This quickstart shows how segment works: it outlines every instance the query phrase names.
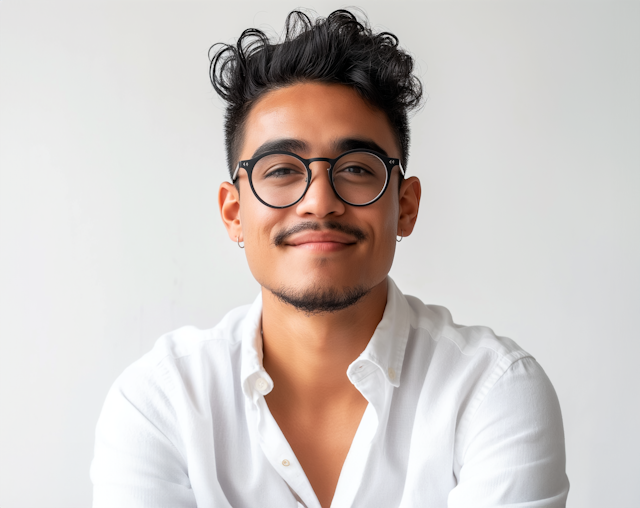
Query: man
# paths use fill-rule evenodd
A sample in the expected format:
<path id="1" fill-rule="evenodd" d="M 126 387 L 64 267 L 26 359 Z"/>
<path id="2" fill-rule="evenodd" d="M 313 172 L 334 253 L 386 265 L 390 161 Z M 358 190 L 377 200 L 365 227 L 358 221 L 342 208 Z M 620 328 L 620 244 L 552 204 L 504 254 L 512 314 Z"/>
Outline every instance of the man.
<path id="1" fill-rule="evenodd" d="M 412 74 L 413 63 L 392 34 L 376 34 L 345 10 L 313 22 L 297 11 L 288 16 L 285 41 L 274 45 L 258 30 L 245 31 L 236 46 L 223 46 L 212 59 L 211 74 L 214 87 L 227 102 L 226 139 L 231 183 L 222 183 L 219 193 L 220 212 L 230 238 L 245 250 L 251 271 L 263 289 L 253 305 L 233 310 L 212 330 L 181 329 L 160 339 L 152 351 L 125 371 L 109 393 L 99 422 L 92 473 L 95 507 L 309 507 L 564 507 L 568 490 L 560 409 L 552 386 L 535 360 L 510 340 L 497 337 L 487 328 L 457 326 L 446 310 L 403 295 L 388 276 L 397 242 L 411 234 L 418 214 L 420 183 L 416 177 L 405 177 L 409 140 L 407 112 L 421 102 L 421 84 Z"/>

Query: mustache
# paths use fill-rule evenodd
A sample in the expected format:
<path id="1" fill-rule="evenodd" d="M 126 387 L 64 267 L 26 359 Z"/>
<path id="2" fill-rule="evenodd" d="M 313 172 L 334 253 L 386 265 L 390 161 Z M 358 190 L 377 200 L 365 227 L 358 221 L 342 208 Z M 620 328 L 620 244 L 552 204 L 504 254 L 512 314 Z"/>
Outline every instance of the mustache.
<path id="1" fill-rule="evenodd" d="M 313 221 L 305 221 L 296 224 L 277 233 L 274 238 L 273 243 L 276 247 L 283 245 L 289 237 L 297 233 L 308 230 L 319 231 L 323 229 L 327 229 L 341 232 L 352 236 L 358 241 L 364 241 L 368 236 L 358 227 L 333 221 L 328 221 L 321 224 Z"/>

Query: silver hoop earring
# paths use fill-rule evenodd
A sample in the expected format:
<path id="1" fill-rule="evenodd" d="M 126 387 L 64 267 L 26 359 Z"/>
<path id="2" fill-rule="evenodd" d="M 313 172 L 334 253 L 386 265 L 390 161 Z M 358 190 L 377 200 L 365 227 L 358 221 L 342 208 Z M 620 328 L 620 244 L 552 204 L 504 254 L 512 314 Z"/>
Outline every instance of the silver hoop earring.
<path id="1" fill-rule="evenodd" d="M 239 237 L 236 237 L 237 241 L 237 244 L 239 248 L 244 249 L 244 241 L 241 246 L 241 243 L 240 245 Z"/>
<path id="2" fill-rule="evenodd" d="M 402 232 L 403 234 L 403 230 L 401 230 L 401 235 L 400 233 L 399 240 L 397 236 L 396 240 L 399 244 L 402 241 L 403 237 Z"/>

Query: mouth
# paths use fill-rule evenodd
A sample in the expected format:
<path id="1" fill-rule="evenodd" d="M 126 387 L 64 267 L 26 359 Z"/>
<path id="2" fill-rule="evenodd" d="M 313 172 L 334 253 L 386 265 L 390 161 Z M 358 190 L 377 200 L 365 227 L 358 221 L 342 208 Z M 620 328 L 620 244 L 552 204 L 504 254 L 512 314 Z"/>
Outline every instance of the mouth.
<path id="1" fill-rule="evenodd" d="M 329 252 L 341 250 L 351 245 L 355 245 L 357 241 L 353 236 L 343 233 L 339 233 L 331 231 L 311 231 L 294 235 L 284 242 L 284 245 L 299 248 L 324 252 Z"/>
<path id="2" fill-rule="evenodd" d="M 312 250 L 323 252 L 331 252 L 345 249 L 366 239 L 366 235 L 361 229 L 354 226 L 333 222 L 328 222 L 323 224 L 307 221 L 295 225 L 277 234 L 274 240 L 275 247 L 284 246 Z"/>

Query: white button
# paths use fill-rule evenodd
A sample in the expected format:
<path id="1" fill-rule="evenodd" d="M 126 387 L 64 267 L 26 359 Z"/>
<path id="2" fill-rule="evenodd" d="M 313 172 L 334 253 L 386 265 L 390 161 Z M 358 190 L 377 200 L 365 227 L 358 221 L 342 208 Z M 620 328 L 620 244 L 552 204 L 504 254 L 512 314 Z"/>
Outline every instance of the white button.
<path id="1" fill-rule="evenodd" d="M 262 378 L 258 378 L 255 383 L 255 386 L 258 391 L 263 391 L 267 389 L 268 388 L 268 384 L 266 380 Z"/>
<path id="2" fill-rule="evenodd" d="M 282 465 L 285 466 L 285 467 L 290 465 L 290 464 L 289 460 L 285 459 L 282 461 Z"/>
<path id="3" fill-rule="evenodd" d="M 396 377 L 396 373 L 394 369 L 389 367 L 388 372 L 389 379 L 393 381 Z"/>

